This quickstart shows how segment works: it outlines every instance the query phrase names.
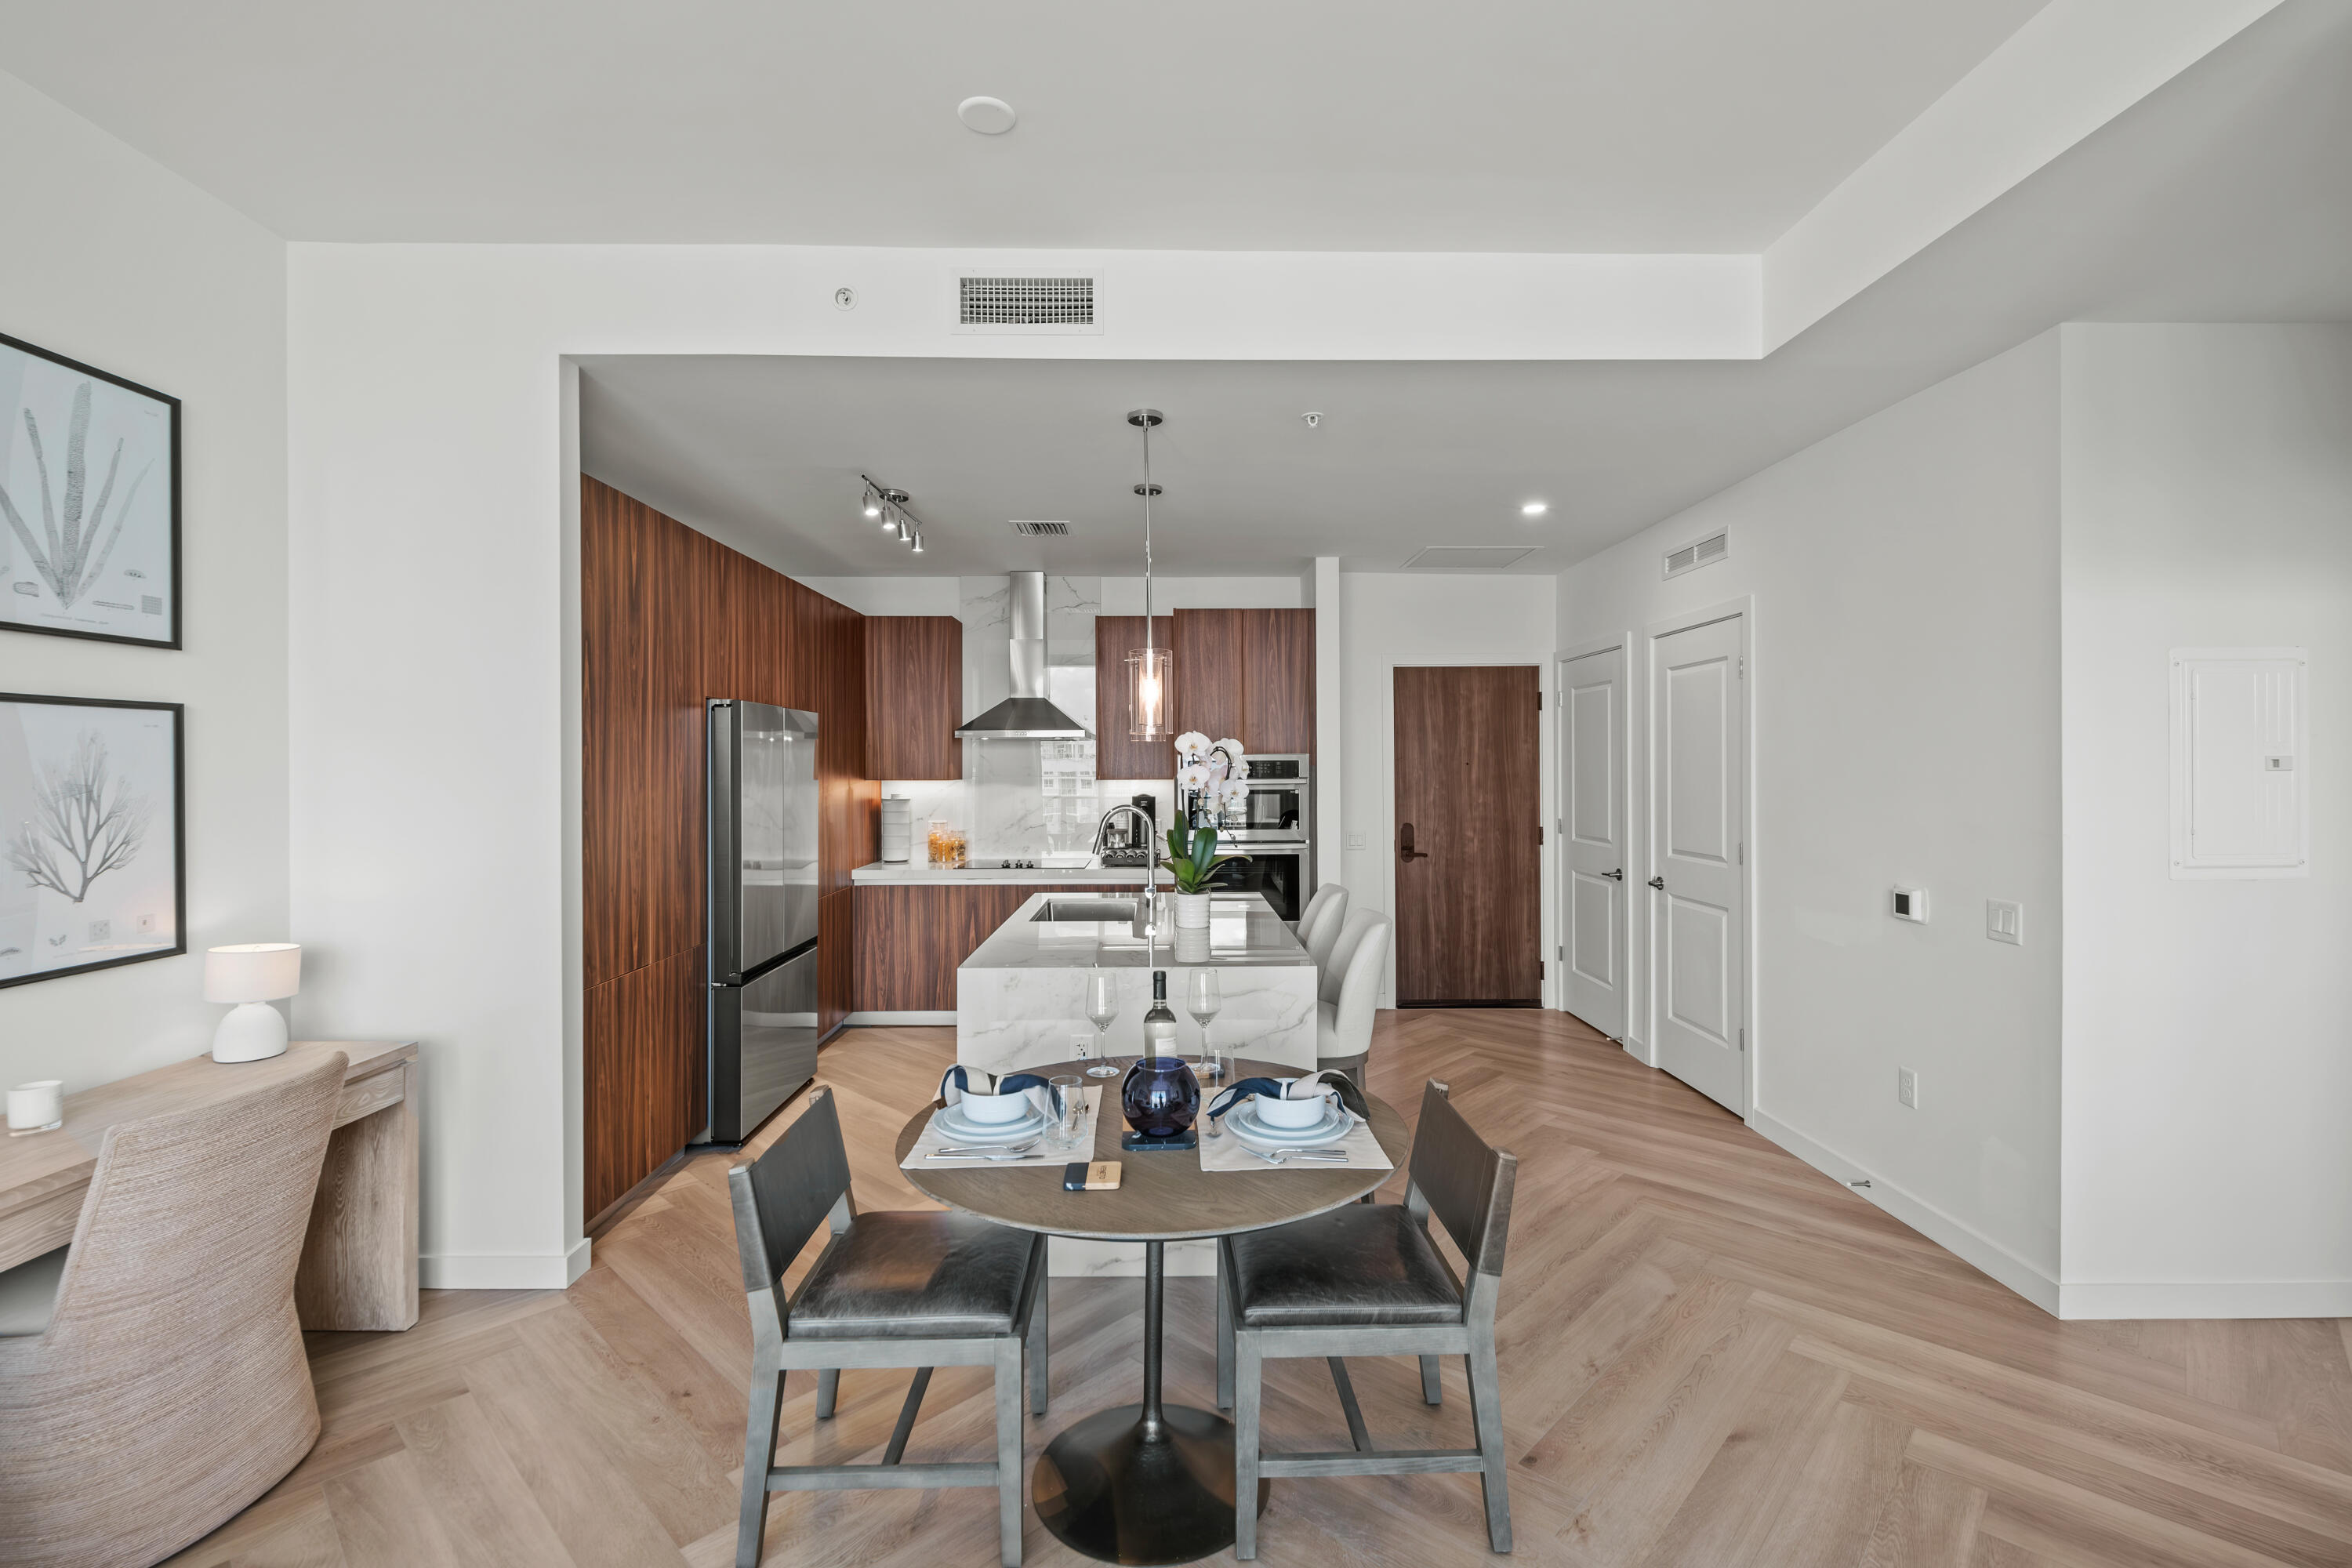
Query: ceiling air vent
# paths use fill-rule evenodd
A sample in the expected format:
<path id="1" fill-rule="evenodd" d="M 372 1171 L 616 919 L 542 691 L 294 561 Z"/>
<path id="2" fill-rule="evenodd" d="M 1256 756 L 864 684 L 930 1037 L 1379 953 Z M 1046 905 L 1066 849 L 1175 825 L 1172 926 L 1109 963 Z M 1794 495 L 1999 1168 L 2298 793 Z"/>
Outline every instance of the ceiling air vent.
<path id="1" fill-rule="evenodd" d="M 1727 555 L 1727 532 L 1719 531 L 1666 554 L 1664 558 L 1664 576 L 1670 578 L 1722 560 Z"/>
<path id="2" fill-rule="evenodd" d="M 1536 547 L 1499 546 L 1427 546 L 1403 563 L 1406 570 L 1474 571 L 1500 571 L 1535 552 Z"/>
<path id="3" fill-rule="evenodd" d="M 1012 520 L 1012 525 L 1017 534 L 1026 537 L 1055 537 L 1067 536 L 1071 531 L 1068 521 L 1045 521 Z"/>
<path id="4" fill-rule="evenodd" d="M 958 279 L 958 332 L 1025 334 L 1097 332 L 1094 277 L 988 277 L 965 275 Z"/>

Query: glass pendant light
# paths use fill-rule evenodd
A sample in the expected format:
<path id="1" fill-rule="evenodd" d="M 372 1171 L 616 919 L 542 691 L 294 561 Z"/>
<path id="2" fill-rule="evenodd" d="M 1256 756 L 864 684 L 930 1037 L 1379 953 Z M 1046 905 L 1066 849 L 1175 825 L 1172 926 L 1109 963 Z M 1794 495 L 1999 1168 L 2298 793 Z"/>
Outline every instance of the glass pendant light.
<path id="1" fill-rule="evenodd" d="M 1128 653 L 1130 738 L 1144 741 L 1163 740 L 1172 733 L 1169 710 L 1172 676 L 1171 650 L 1156 645 L 1152 599 L 1153 579 L 1151 501 L 1162 489 L 1150 480 L 1150 441 L 1151 430 L 1165 421 L 1160 411 L 1147 408 L 1129 412 L 1127 422 L 1141 430 L 1144 479 L 1133 488 L 1143 502 L 1146 578 L 1144 647 Z"/>

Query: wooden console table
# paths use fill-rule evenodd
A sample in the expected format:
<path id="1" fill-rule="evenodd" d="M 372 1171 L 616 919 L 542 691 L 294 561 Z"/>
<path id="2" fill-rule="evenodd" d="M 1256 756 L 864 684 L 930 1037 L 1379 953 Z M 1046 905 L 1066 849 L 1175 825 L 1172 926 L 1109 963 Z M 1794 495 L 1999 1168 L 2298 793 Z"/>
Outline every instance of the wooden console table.
<path id="1" fill-rule="evenodd" d="M 205 1105 L 277 1078 L 291 1076 L 330 1050 L 346 1053 L 349 1062 L 295 1287 L 302 1326 L 316 1330 L 406 1330 L 418 1319 L 418 1148 L 415 1102 L 417 1051 L 415 1042 L 301 1041 L 282 1056 L 259 1062 L 219 1064 L 204 1056 L 67 1097 L 64 1125 L 55 1131 L 0 1140 L 0 1268 L 11 1268 L 70 1242 L 109 1125 Z"/>

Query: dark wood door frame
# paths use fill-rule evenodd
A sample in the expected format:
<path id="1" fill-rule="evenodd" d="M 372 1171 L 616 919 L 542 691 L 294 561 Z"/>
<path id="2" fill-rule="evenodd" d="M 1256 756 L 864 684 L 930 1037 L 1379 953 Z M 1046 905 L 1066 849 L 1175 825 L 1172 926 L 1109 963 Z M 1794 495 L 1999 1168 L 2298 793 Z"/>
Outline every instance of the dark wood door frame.
<path id="1" fill-rule="evenodd" d="M 1388 849 L 1394 901 L 1397 1006 L 1540 1006 L 1544 1005 L 1542 896 L 1544 821 L 1540 775 L 1544 666 L 1531 663 L 1397 665 L 1391 667 L 1391 825 Z M 1403 838 L 1408 822 L 1414 827 L 1411 859 Z"/>

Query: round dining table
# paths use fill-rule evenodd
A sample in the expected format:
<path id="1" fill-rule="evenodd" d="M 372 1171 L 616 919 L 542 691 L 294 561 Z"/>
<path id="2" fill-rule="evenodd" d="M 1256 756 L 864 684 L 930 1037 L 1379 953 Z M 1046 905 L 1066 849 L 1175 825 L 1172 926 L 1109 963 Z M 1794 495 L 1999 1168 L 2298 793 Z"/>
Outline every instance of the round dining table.
<path id="1" fill-rule="evenodd" d="M 1105 1088 L 1087 1146 L 1003 1165 L 919 1168 L 905 1173 L 919 1190 L 943 1204 L 1013 1228 L 1079 1238 L 1143 1243 L 1145 1255 L 1141 1403 L 1106 1409 L 1079 1420 L 1052 1438 L 1032 1473 L 1032 1504 L 1047 1529 L 1070 1548 L 1099 1561 L 1130 1564 L 1192 1563 L 1234 1543 L 1234 1428 L 1216 1412 L 1161 1401 L 1164 1248 L 1169 1241 L 1206 1239 L 1278 1226 L 1340 1207 L 1378 1188 L 1393 1173 L 1389 1169 L 1267 1166 L 1263 1171 L 1204 1172 L 1195 1150 L 1122 1151 L 1118 1079 L 1087 1079 Z M 1411 1139 L 1403 1121 L 1385 1101 L 1368 1096 L 1371 1131 L 1393 1166 L 1403 1166 Z M 1063 1185 L 1065 1166 L 1079 1159 L 1121 1162 L 1121 1183 L 1116 1190 L 1069 1192 Z M 903 1163 L 937 1107 L 936 1101 L 910 1117 L 897 1141 L 897 1158 Z M 1236 1064 L 1240 1078 L 1296 1076 L 1296 1068 L 1246 1059 Z M 1081 1075 L 1088 1063 L 1072 1060 L 1024 1070 Z M 1265 1506 L 1270 1483 L 1260 1481 L 1257 1507 Z M 1203 1089 L 1202 1121 L 1214 1090 Z"/>

